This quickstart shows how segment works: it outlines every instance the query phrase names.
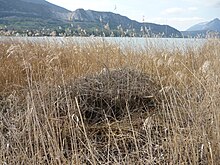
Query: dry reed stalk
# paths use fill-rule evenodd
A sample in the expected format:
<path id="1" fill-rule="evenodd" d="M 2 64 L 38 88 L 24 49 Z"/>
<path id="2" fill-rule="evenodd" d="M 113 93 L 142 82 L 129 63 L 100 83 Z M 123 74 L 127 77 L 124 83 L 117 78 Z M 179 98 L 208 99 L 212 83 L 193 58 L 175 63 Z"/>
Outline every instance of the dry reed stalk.
<path id="1" fill-rule="evenodd" d="M 117 45 L 100 42 L 82 45 L 73 42 L 65 43 L 65 47 L 55 46 L 50 43 L 43 44 L 24 42 L 11 42 L 0 43 L 0 140 L 0 150 L 1 164 L 85 164 L 102 164 L 135 164 L 215 164 L 219 162 L 220 148 L 219 144 L 220 138 L 220 99 L 219 64 L 220 44 L 219 40 L 211 40 L 198 50 L 189 48 L 184 52 L 177 50 L 171 51 L 164 49 L 148 48 L 140 50 L 123 50 Z M 103 67 L 112 68 L 108 71 L 100 73 Z M 118 115 L 113 114 L 112 110 L 117 110 Z"/>

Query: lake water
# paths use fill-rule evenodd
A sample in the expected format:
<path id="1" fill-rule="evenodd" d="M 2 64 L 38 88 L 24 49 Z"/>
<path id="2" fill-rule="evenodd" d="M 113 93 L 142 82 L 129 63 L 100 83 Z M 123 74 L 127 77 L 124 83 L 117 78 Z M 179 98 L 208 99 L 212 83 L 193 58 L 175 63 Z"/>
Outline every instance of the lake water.
<path id="1" fill-rule="evenodd" d="M 189 48 L 197 49 L 204 45 L 208 40 L 209 39 L 199 39 L 179 38 L 139 38 L 119 37 L 104 37 L 106 38 L 100 37 L 0 37 L 0 42 L 9 41 L 31 42 L 38 43 L 43 43 L 43 44 L 47 43 L 51 43 L 64 45 L 66 43 L 76 43 L 83 44 L 99 42 L 107 42 L 115 44 L 123 48 L 124 47 L 125 48 L 129 47 L 133 49 L 139 49 L 144 48 L 142 49 L 151 48 L 170 49 L 172 50 L 177 49 L 181 50 L 185 50 Z"/>

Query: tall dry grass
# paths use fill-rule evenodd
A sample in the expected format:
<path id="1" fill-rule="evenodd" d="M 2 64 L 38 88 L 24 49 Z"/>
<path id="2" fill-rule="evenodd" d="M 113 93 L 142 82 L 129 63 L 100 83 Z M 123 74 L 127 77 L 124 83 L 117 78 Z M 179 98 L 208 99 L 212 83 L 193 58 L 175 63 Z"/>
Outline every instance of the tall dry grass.
<path id="1" fill-rule="evenodd" d="M 199 49 L 189 48 L 184 52 L 178 49 L 173 50 L 148 47 L 142 49 L 122 48 L 117 45 L 103 41 L 89 42 L 85 44 L 70 41 L 62 44 L 45 42 L 41 43 L 12 41 L 0 42 L 0 137 L 1 141 L 0 164 L 194 164 L 217 164 L 220 160 L 220 82 L 219 78 L 220 72 L 220 65 L 220 40 L 211 40 Z M 123 103 L 119 100 L 119 105 L 116 109 L 124 114 L 118 118 L 108 118 L 105 109 L 109 103 L 100 104 L 105 96 L 98 91 L 107 92 L 118 89 L 114 87 L 118 85 L 122 91 L 124 99 Z M 147 107 L 148 102 L 133 102 L 135 109 L 131 111 L 132 105 L 128 103 L 131 96 L 129 91 L 138 88 L 135 92 L 137 96 L 142 94 L 149 87 L 157 91 L 157 104 L 152 108 Z M 103 110 L 104 118 L 90 124 L 84 112 L 85 104 L 88 109 L 95 106 Z M 147 79 L 138 78 L 145 75 L 152 80 L 153 84 L 148 84 Z M 118 99 L 107 97 L 111 102 L 111 110 L 114 109 L 112 100 Z M 106 78 L 105 74 L 112 76 L 117 75 L 111 79 Z M 107 73 L 100 73 L 103 68 L 107 69 Z M 125 87 L 120 87 L 120 83 L 125 83 Z M 102 100 L 96 103 L 91 99 Z M 78 92 L 84 92 L 83 98 Z M 98 117 L 90 114 L 93 118 Z M 80 82 L 86 84 L 84 87 Z M 109 86 L 110 81 L 113 86 Z M 137 73 L 138 77 L 133 76 Z M 123 72 L 127 70 L 132 72 Z M 150 98 L 155 96 L 146 96 Z"/>

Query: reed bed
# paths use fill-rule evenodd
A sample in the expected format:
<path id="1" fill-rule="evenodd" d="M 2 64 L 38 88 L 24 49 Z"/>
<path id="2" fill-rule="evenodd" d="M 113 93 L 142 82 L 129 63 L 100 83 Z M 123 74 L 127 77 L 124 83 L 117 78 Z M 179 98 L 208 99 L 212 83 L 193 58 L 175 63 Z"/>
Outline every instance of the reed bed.
<path id="1" fill-rule="evenodd" d="M 220 82 L 219 78 L 220 72 L 220 40 L 209 40 L 199 48 L 190 47 L 183 51 L 178 48 L 172 50 L 164 48 L 160 49 L 152 46 L 138 49 L 130 47 L 123 48 L 118 45 L 103 40 L 97 41 L 89 41 L 83 44 L 70 40 L 62 43 L 52 42 L 5 41 L 0 43 L 0 148 L 0 164 L 116 164 L 204 164 L 218 164 L 220 160 Z"/>

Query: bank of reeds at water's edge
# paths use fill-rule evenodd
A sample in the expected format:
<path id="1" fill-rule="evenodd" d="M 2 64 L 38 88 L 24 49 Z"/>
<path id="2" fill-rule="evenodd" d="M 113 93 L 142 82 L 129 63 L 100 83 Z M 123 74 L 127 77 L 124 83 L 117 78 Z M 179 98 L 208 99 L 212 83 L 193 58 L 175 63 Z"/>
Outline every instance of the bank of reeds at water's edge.
<path id="1" fill-rule="evenodd" d="M 190 47 L 184 51 L 178 49 L 172 50 L 163 48 L 147 47 L 136 50 L 128 47 L 124 49 L 115 44 L 104 41 L 89 42 L 85 44 L 80 44 L 76 42 L 67 42 L 63 44 L 8 41 L 0 42 L 0 137 L 1 141 L 0 164 L 142 164 L 217 164 L 220 160 L 220 82 L 219 78 L 220 72 L 220 40 L 209 40 L 199 48 Z"/>

